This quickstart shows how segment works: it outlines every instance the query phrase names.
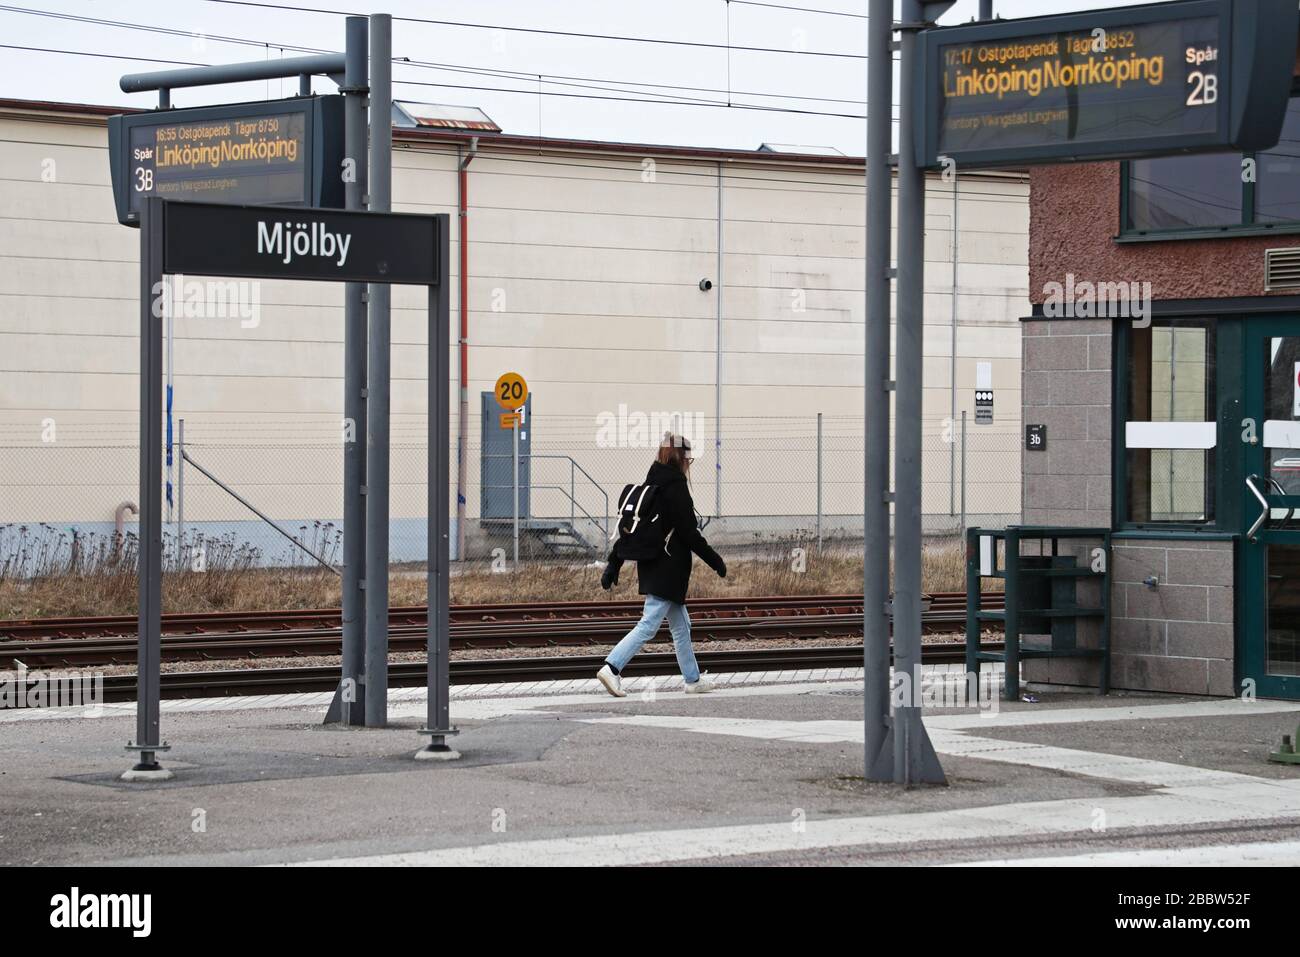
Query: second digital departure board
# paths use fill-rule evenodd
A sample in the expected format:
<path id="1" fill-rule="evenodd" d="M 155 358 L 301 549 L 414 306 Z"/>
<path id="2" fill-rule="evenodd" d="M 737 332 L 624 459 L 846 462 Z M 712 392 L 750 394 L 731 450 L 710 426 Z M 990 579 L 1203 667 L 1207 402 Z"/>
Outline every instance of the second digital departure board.
<path id="1" fill-rule="evenodd" d="M 940 165 L 944 156 L 960 165 L 991 166 L 1237 148 L 1266 148 L 1276 143 L 1290 87 L 1298 18 L 1296 4 L 1242 0 L 1188 0 L 1178 2 L 924 31 L 922 61 L 927 121 L 917 148 L 923 166 Z"/>

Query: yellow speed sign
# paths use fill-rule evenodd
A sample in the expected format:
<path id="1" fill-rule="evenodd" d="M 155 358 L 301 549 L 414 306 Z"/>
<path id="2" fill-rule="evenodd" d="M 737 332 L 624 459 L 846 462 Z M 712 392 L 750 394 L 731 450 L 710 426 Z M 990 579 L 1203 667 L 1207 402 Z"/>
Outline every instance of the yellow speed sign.
<path id="1" fill-rule="evenodd" d="M 520 409 L 526 404 L 528 397 L 528 387 L 523 377 L 517 373 L 510 372 L 503 375 L 496 381 L 495 394 L 498 404 L 504 408 L 512 411 Z"/>

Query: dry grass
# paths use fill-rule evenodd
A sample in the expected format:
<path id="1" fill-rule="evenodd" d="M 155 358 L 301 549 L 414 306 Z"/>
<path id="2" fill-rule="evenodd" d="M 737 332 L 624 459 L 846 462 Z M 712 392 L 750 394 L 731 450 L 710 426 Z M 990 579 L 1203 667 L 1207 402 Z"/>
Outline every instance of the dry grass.
<path id="1" fill-rule="evenodd" d="M 0 619 L 133 614 L 137 609 L 136 552 L 133 540 L 82 542 L 70 557 L 66 542 L 54 542 L 30 532 L 21 542 L 11 534 L 6 551 L 5 528 L 0 528 Z M 174 563 L 163 575 L 164 612 L 180 612 L 337 607 L 340 601 L 340 578 L 325 569 L 261 567 L 257 551 L 227 541 L 205 542 L 206 569 L 199 571 Z M 806 595 L 862 592 L 862 557 L 846 550 L 817 556 L 811 547 L 801 571 L 786 547 L 773 547 L 730 562 L 728 577 L 722 580 L 697 560 L 691 583 L 691 597 L 742 597 L 754 595 Z M 453 603 L 476 603 L 573 600 L 629 600 L 638 596 L 635 566 L 625 566 L 619 585 L 608 594 L 600 589 L 601 567 L 576 563 L 526 566 L 517 573 L 493 573 L 487 563 L 475 563 L 453 574 L 450 591 Z M 929 545 L 924 555 L 924 581 L 927 592 L 964 591 L 965 558 L 962 546 L 955 543 Z M 390 605 L 423 605 L 426 596 L 423 568 L 394 568 L 390 575 Z"/>

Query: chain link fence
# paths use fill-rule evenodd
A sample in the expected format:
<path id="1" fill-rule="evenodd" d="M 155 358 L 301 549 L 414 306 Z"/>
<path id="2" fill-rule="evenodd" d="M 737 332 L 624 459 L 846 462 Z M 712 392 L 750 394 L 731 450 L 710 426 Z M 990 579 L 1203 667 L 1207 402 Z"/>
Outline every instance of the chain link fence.
<path id="1" fill-rule="evenodd" d="M 184 446 L 174 444 L 164 502 L 165 534 L 175 561 L 200 541 L 246 551 L 250 561 L 270 565 L 337 565 L 342 561 L 342 443 L 330 425 L 261 425 L 261 433 L 211 422 L 189 423 Z M 696 506 L 709 541 L 739 557 L 787 547 L 860 548 L 862 537 L 863 434 L 861 417 L 825 416 L 724 418 L 719 451 L 712 421 L 696 420 L 691 485 Z M 19 576 L 109 547 L 117 536 L 129 541 L 135 535 L 138 452 L 130 443 L 98 444 L 87 436 L 42 444 L 0 447 L 0 572 Z M 590 560 L 604 556 L 614 523 L 618 496 L 625 484 L 641 482 L 657 450 L 659 428 L 599 430 L 590 417 L 533 415 L 529 454 L 522 456 L 517 552 L 522 562 Z M 1020 520 L 1020 437 L 1018 431 L 944 420 L 926 424 L 924 448 L 923 527 L 928 537 L 958 537 L 965 526 L 1001 527 Z M 451 502 L 453 554 L 465 561 L 512 561 L 516 547 L 512 455 L 483 450 L 481 422 L 474 416 L 465 448 L 464 522 L 457 521 L 457 450 L 452 447 Z M 427 449 L 422 421 L 394 423 L 391 453 L 390 561 L 397 566 L 426 560 Z M 295 436 L 291 442 L 272 441 L 274 435 Z"/>

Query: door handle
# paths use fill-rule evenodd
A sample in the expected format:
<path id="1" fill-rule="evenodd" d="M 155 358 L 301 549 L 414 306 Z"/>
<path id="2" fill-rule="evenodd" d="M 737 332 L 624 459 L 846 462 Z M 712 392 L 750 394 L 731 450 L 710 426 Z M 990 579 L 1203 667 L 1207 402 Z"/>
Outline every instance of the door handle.
<path id="1" fill-rule="evenodd" d="M 1246 478 L 1246 485 L 1262 506 L 1262 512 L 1249 529 L 1247 533 L 1248 540 L 1254 543 L 1257 539 L 1257 534 L 1261 528 L 1270 517 L 1271 509 L 1268 501 L 1256 485 L 1257 475 L 1252 475 Z"/>

